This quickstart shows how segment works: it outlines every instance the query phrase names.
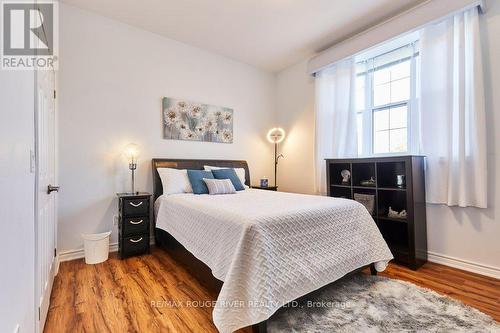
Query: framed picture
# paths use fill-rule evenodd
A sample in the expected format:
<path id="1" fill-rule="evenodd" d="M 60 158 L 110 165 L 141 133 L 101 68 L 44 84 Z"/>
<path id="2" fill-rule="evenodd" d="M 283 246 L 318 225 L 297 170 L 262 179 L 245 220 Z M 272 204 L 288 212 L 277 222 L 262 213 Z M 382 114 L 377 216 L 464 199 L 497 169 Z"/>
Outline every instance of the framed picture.
<path id="1" fill-rule="evenodd" d="M 163 133 L 164 139 L 171 140 L 181 140 L 226 143 L 233 143 L 233 110 L 229 108 L 205 104 L 178 99 L 164 97 L 162 101 L 163 113 Z"/>

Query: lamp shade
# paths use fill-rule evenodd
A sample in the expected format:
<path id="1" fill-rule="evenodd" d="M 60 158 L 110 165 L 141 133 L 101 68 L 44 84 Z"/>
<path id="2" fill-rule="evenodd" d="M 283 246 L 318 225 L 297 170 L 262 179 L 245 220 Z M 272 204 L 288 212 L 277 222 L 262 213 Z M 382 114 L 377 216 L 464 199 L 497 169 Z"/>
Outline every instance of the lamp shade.
<path id="1" fill-rule="evenodd" d="M 137 162 L 137 159 L 139 155 L 139 147 L 138 145 L 134 143 L 131 143 L 127 145 L 124 150 L 124 154 L 131 163 L 133 163 Z"/>
<path id="2" fill-rule="evenodd" d="M 283 141 L 285 137 L 285 131 L 281 128 L 271 128 L 267 134 L 267 139 L 272 143 L 279 143 Z"/>

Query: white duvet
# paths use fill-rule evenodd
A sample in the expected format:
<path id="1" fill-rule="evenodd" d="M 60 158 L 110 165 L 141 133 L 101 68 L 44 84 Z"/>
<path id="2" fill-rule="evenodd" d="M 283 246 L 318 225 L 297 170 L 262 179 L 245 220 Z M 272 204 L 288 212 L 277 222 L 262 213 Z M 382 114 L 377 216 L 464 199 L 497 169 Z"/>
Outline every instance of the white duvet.
<path id="1" fill-rule="evenodd" d="M 374 222 L 365 208 L 355 201 L 336 198 L 250 189 L 227 195 L 208 195 L 178 194 L 159 197 L 155 204 L 157 215 L 156 227 L 165 230 L 177 239 L 185 248 L 210 267 L 214 276 L 224 282 L 213 312 L 214 322 L 219 331 L 225 333 L 266 320 L 279 308 L 289 302 L 336 280 L 356 269 L 374 262 L 378 271 L 382 271 L 393 257 Z"/>

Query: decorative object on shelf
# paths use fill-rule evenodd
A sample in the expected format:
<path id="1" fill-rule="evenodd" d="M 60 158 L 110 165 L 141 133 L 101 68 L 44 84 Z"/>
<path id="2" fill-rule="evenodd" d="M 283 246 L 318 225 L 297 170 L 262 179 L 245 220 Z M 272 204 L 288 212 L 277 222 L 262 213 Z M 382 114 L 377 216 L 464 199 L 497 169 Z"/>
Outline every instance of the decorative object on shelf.
<path id="1" fill-rule="evenodd" d="M 260 181 L 260 187 L 268 187 L 269 185 L 269 183 L 268 178 L 261 178 Z"/>
<path id="2" fill-rule="evenodd" d="M 135 193 L 135 171 L 137 168 L 137 159 L 139 155 L 139 147 L 138 145 L 134 143 L 129 143 L 125 148 L 124 153 L 128 160 L 129 164 L 129 168 L 131 171 L 131 192 L 129 193 Z"/>
<path id="3" fill-rule="evenodd" d="M 272 128 L 267 134 L 267 138 L 269 142 L 274 143 L 274 150 L 275 154 L 274 161 L 274 186 L 277 186 L 277 169 L 279 158 L 284 158 L 283 154 L 278 154 L 278 144 L 284 140 L 285 136 L 285 131 L 281 128 Z"/>
<path id="4" fill-rule="evenodd" d="M 223 143 L 233 143 L 233 110 L 229 108 L 210 105 L 165 97 L 162 102 L 163 108 L 163 113 L 164 139 L 177 140 L 199 141 Z"/>
<path id="5" fill-rule="evenodd" d="M 342 183 L 345 184 L 349 184 L 350 180 L 351 174 L 349 170 L 344 169 L 344 170 L 341 171 Z"/>
<path id="6" fill-rule="evenodd" d="M 388 213 L 388 217 L 390 218 L 405 219 L 406 219 L 407 215 L 407 212 L 404 208 L 403 210 L 399 212 L 392 209 L 392 207 L 389 207 Z"/>
<path id="7" fill-rule="evenodd" d="M 373 187 L 377 184 L 376 183 L 375 177 L 371 176 L 369 180 L 363 180 L 360 182 L 361 186 L 371 186 Z"/>
<path id="8" fill-rule="evenodd" d="M 354 200 L 362 204 L 363 204 L 371 216 L 374 214 L 375 202 L 375 195 L 358 193 L 354 193 Z"/>
<path id="9" fill-rule="evenodd" d="M 396 175 L 396 185 L 401 188 L 404 188 L 406 184 L 405 180 L 405 175 Z"/>

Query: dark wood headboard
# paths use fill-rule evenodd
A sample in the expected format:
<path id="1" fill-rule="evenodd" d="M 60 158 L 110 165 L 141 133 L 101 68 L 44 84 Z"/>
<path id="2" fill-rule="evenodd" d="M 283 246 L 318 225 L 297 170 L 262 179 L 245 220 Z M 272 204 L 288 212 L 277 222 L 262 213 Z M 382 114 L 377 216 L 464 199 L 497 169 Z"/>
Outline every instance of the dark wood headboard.
<path id="1" fill-rule="evenodd" d="M 185 159 L 164 159 L 156 158 L 152 160 L 153 184 L 154 202 L 163 192 L 162 184 L 157 169 L 158 168 L 192 169 L 203 170 L 205 165 L 221 167 L 241 168 L 245 168 L 245 184 L 250 186 L 250 175 L 247 162 L 242 160 L 207 160 Z"/>

